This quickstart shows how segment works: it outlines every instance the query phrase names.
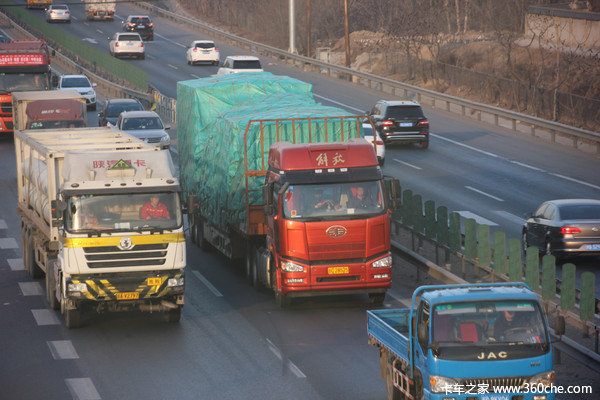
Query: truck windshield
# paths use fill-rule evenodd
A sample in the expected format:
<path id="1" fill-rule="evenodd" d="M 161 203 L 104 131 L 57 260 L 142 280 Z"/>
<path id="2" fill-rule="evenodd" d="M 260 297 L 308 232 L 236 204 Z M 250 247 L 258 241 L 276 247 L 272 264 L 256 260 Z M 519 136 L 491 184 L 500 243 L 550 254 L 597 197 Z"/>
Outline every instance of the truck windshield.
<path id="1" fill-rule="evenodd" d="M 0 91 L 6 92 L 21 91 L 46 90 L 50 89 L 49 81 L 47 75 L 41 73 L 37 74 L 27 73 L 29 74 L 3 73 L 0 76 Z"/>
<path id="2" fill-rule="evenodd" d="M 66 214 L 66 229 L 70 232 L 90 233 L 101 231 L 123 231 L 176 229 L 182 225 L 182 217 L 180 209 L 179 195 L 175 193 L 138 193 L 130 194 L 90 195 L 73 196 L 68 199 Z"/>
<path id="3" fill-rule="evenodd" d="M 483 361 L 525 358 L 544 354 L 549 350 L 548 339 L 545 322 L 537 303 L 530 301 L 513 300 L 515 301 L 492 301 L 449 303 L 436 305 L 434 309 L 432 327 L 432 343 L 430 347 L 437 353 L 438 358 L 465 361 Z"/>
<path id="4" fill-rule="evenodd" d="M 351 218 L 358 215 L 377 214 L 384 212 L 385 208 L 380 181 L 366 181 L 364 182 L 355 182 L 328 184 L 290 185 L 283 195 L 283 213 L 285 218 L 297 220 L 314 220 L 337 219 L 341 217 Z"/>

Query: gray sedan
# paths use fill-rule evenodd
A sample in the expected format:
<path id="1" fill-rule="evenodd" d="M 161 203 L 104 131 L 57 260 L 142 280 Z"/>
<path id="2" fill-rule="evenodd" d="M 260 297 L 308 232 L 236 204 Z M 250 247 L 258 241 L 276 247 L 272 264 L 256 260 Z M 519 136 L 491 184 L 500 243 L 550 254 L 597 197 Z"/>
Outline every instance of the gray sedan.
<path id="1" fill-rule="evenodd" d="M 149 143 L 153 143 L 160 144 L 161 148 L 169 148 L 170 144 L 170 138 L 166 131 L 171 128 L 168 126 L 164 126 L 159 116 L 154 111 L 125 111 L 120 114 L 116 124 L 116 129 L 125 131 L 130 134 L 135 136 Z"/>

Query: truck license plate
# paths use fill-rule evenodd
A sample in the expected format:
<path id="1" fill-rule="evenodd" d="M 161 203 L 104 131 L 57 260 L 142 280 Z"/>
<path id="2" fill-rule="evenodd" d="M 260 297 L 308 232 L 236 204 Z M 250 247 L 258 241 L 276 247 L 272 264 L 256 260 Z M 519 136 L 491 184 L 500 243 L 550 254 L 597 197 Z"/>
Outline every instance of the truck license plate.
<path id="1" fill-rule="evenodd" d="M 116 296 L 117 300 L 130 300 L 139 299 L 139 292 L 124 292 L 122 293 L 117 293 Z"/>
<path id="2" fill-rule="evenodd" d="M 349 267 L 329 267 L 328 269 L 328 273 L 329 275 L 340 274 L 345 274 L 349 273 Z"/>
<path id="3" fill-rule="evenodd" d="M 147 278 L 147 285 L 150 286 L 158 286 L 162 284 L 162 278 Z"/>

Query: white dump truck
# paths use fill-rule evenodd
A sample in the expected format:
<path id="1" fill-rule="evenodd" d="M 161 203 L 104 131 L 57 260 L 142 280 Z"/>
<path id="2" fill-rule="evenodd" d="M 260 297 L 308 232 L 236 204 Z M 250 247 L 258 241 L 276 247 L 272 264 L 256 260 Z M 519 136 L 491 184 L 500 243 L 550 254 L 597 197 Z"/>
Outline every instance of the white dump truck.
<path id="1" fill-rule="evenodd" d="M 116 11 L 116 2 L 109 0 L 86 0 L 85 5 L 86 19 L 89 20 L 104 20 L 102 19 L 114 20 L 114 15 Z"/>
<path id="2" fill-rule="evenodd" d="M 82 315 L 88 312 L 118 311 L 135 309 L 148 312 L 164 312 L 168 322 L 178 322 L 184 302 L 184 271 L 186 263 L 185 243 L 179 193 L 180 187 L 169 152 L 155 147 L 123 132 L 104 127 L 48 130 L 14 130 L 18 183 L 18 211 L 21 217 L 21 232 L 24 266 L 33 278 L 45 277 L 48 303 L 64 314 L 67 328 L 80 326 Z"/>
<path id="3" fill-rule="evenodd" d="M 42 91 L 14 92 L 12 96 L 13 106 L 13 121 L 15 130 L 38 129 L 55 129 L 75 127 L 83 127 L 87 126 L 87 114 L 86 99 L 75 90 L 58 90 L 56 91 Z"/>

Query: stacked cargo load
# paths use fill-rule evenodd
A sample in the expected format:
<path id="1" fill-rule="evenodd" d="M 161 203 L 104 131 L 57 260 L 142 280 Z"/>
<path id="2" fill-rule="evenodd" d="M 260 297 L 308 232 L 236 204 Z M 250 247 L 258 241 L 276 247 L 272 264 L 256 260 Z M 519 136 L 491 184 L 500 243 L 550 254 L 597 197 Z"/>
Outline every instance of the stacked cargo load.
<path id="1" fill-rule="evenodd" d="M 244 73 L 178 82 L 177 93 L 177 109 L 178 143 L 182 189 L 185 194 L 194 194 L 198 202 L 199 211 L 209 224 L 225 229 L 233 229 L 246 233 L 248 228 L 248 207 L 262 205 L 261 187 L 264 183 L 270 145 L 276 142 L 306 143 L 347 141 L 360 131 L 360 118 L 348 116 L 348 112 L 338 108 L 326 106 L 316 102 L 312 93 L 312 85 L 289 77 L 263 73 Z"/>

